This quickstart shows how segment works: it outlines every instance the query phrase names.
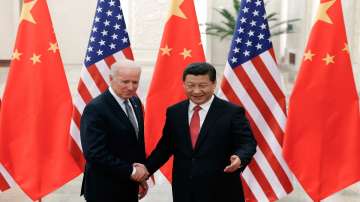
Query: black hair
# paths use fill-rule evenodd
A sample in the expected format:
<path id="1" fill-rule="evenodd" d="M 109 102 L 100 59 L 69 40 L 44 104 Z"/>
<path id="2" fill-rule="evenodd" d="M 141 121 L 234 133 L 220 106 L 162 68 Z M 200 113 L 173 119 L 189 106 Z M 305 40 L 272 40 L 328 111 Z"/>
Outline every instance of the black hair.
<path id="1" fill-rule="evenodd" d="M 208 75 L 210 80 L 210 81 L 215 82 L 216 80 L 216 70 L 213 65 L 210 64 L 205 62 L 197 62 L 195 63 L 189 64 L 184 71 L 183 74 L 182 80 L 185 81 L 187 75 L 196 75 L 194 76 L 201 75 Z"/>

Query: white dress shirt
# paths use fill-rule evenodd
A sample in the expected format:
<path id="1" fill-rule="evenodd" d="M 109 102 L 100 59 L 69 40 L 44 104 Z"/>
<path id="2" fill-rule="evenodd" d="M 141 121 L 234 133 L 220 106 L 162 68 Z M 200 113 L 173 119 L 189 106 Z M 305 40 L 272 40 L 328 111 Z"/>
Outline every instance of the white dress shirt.
<path id="1" fill-rule="evenodd" d="M 213 94 L 212 97 L 206 102 L 198 106 L 202 107 L 201 108 L 199 111 L 200 123 L 200 130 L 202 126 L 208 112 L 212 102 L 213 102 L 214 96 Z M 194 103 L 190 100 L 188 112 L 188 121 L 190 126 L 191 119 L 194 112 L 194 108 L 197 104 Z"/>

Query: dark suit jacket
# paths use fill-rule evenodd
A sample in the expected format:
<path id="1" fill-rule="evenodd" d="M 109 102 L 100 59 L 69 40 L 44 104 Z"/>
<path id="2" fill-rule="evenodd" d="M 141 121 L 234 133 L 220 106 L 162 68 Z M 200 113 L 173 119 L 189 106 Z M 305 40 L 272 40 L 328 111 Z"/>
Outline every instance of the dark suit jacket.
<path id="1" fill-rule="evenodd" d="M 130 179 L 133 163 L 137 161 L 141 163 L 145 161 L 145 153 L 143 129 L 143 119 L 142 106 L 140 100 L 135 97 L 129 99 L 132 105 L 139 125 L 139 139 L 136 138 L 135 130 L 131 124 L 126 114 L 108 90 L 94 99 L 85 107 L 81 120 L 80 132 L 83 151 L 86 161 L 85 169 L 81 193 L 85 195 L 86 200 L 102 202 L 133 202 L 138 201 L 138 184 L 134 182 Z"/>
<path id="2" fill-rule="evenodd" d="M 173 198 L 174 202 L 188 202 L 192 201 L 211 202 L 239 202 L 244 200 L 240 175 L 240 169 L 234 173 L 228 174 L 223 172 L 224 168 L 231 163 L 229 160 L 231 155 L 235 154 L 239 156 L 242 162 L 243 168 L 249 163 L 256 150 L 256 142 L 252 135 L 248 122 L 245 116 L 244 109 L 221 99 L 215 97 L 210 107 L 201 129 L 195 148 L 193 151 L 189 132 L 188 111 L 189 101 L 187 100 L 174 105 L 167 109 L 166 120 L 161 139 L 154 150 L 148 158 L 146 165 L 150 173 L 154 172 L 158 169 L 168 160 L 171 155 L 174 155 L 172 184 Z"/>

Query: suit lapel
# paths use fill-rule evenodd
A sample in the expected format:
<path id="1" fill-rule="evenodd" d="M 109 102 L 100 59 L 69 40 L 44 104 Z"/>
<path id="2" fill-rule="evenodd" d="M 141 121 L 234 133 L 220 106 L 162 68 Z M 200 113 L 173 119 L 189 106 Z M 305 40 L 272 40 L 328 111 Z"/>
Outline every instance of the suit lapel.
<path id="1" fill-rule="evenodd" d="M 190 133 L 188 112 L 189 108 L 189 100 L 186 100 L 181 106 L 179 111 L 180 123 L 181 124 L 179 128 L 182 129 L 181 133 L 179 134 L 184 134 L 185 138 L 185 142 L 187 146 L 186 147 L 188 148 L 186 148 L 191 154 L 193 151 L 193 150 L 192 146 Z"/>
<path id="2" fill-rule="evenodd" d="M 198 150 L 201 145 L 205 140 L 208 134 L 208 132 L 211 127 L 211 126 L 215 125 L 214 123 L 220 116 L 222 110 L 220 106 L 219 108 L 220 103 L 219 99 L 215 96 L 213 101 L 206 116 L 204 121 L 200 130 L 199 136 L 195 145 L 194 151 Z"/>
<path id="3" fill-rule="evenodd" d="M 114 113 L 121 121 L 127 128 L 133 130 L 135 134 L 135 131 L 131 123 L 126 114 L 119 104 L 110 92 L 108 89 L 107 91 L 105 91 L 104 95 L 109 105 L 109 107 Z"/>

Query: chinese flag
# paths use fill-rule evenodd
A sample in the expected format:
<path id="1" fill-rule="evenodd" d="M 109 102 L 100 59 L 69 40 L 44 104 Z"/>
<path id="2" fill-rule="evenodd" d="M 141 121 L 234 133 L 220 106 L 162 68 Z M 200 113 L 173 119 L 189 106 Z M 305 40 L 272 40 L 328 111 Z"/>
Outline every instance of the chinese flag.
<path id="1" fill-rule="evenodd" d="M 60 187 L 78 175 L 80 171 L 67 149 L 68 135 L 72 110 L 72 104 L 69 90 L 58 48 L 47 5 L 45 0 L 31 0 L 24 2 L 14 51 L 2 102 L 0 117 L 0 162 L 20 187 L 32 200 L 36 200 Z"/>
<path id="2" fill-rule="evenodd" d="M 10 188 L 10 187 L 6 181 L 3 175 L 0 174 L 0 191 L 3 191 L 1 192 L 5 191 Z"/>
<path id="3" fill-rule="evenodd" d="M 296 83 L 290 98 L 289 109 L 283 152 L 289 166 L 305 190 L 313 200 L 318 201 L 354 183 L 360 179 L 360 122 L 358 97 L 353 76 L 352 68 L 340 0 L 322 0 L 319 8 L 317 17 L 310 36 Z"/>
<path id="4" fill-rule="evenodd" d="M 145 126 L 145 132 L 146 150 L 148 154 L 154 149 L 158 141 L 162 135 L 162 131 L 165 120 L 166 108 L 186 98 L 183 88 L 182 79 L 182 75 L 185 68 L 188 64 L 195 62 L 201 62 L 205 61 L 204 53 L 201 42 L 199 29 L 193 0 L 172 0 L 169 14 L 166 22 L 158 56 L 149 91 L 146 99 Z M 172 161 L 169 161 L 160 169 L 169 181 L 171 181 L 171 177 Z"/>

